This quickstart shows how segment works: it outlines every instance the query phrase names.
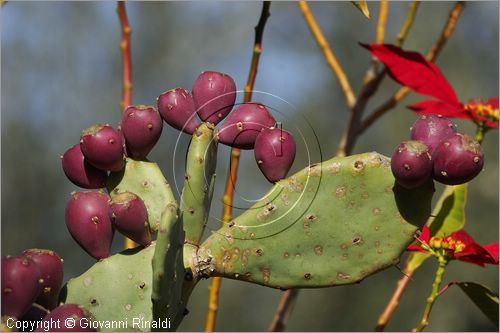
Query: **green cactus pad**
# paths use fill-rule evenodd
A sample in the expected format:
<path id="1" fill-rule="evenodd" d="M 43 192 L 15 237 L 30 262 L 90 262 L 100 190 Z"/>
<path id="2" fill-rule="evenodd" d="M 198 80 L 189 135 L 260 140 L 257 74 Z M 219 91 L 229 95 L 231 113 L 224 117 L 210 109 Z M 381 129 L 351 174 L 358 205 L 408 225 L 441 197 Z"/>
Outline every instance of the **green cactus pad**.
<path id="1" fill-rule="evenodd" d="M 198 245 L 204 231 L 210 208 L 215 180 L 215 173 L 217 154 L 217 144 L 215 128 L 212 124 L 202 123 L 193 134 L 188 152 L 185 179 L 181 200 L 181 216 L 186 234 L 186 242 L 193 244 Z"/>
<path id="2" fill-rule="evenodd" d="M 160 224 L 162 213 L 166 210 L 167 205 L 172 204 L 177 205 L 169 184 L 164 177 L 160 169 L 156 163 L 145 161 L 139 161 L 127 158 L 124 170 L 116 173 L 112 172 L 108 178 L 107 185 L 107 189 L 112 198 L 117 194 L 127 191 L 135 194 L 143 200 L 148 211 L 148 220 L 151 231 L 156 232 Z"/>
<path id="3" fill-rule="evenodd" d="M 158 233 L 154 255 L 152 260 L 153 274 L 153 286 L 151 298 L 153 305 L 153 317 L 155 320 L 167 318 L 172 319 L 179 317 L 183 318 L 184 306 L 185 304 L 182 299 L 182 290 L 184 281 L 185 271 L 183 261 L 183 255 L 184 233 L 181 221 L 178 219 L 176 206 L 168 206 L 166 210 L 163 214 L 161 224 Z"/>
<path id="4" fill-rule="evenodd" d="M 396 185 L 390 169 L 390 159 L 377 153 L 366 153 L 342 158 L 336 158 L 308 167 L 292 176 L 277 183 L 264 198 L 231 222 L 215 232 L 199 247 L 197 265 L 193 270 L 202 277 L 221 276 L 283 289 L 305 287 L 323 287 L 355 283 L 374 273 L 398 262 L 400 255 L 413 239 L 415 231 L 425 223 L 431 211 L 431 200 L 434 190 L 432 180 L 417 189 L 409 191 Z"/>
<path id="5" fill-rule="evenodd" d="M 98 262 L 77 278 L 70 279 L 62 291 L 61 301 L 68 304 L 80 304 L 92 313 L 94 319 L 101 322 L 108 321 L 124 321 L 127 323 L 120 327 L 106 328 L 105 331 L 146 331 L 150 329 L 134 325 L 134 318 L 141 318 L 151 322 L 152 312 L 151 294 L 152 290 L 152 268 L 151 263 L 155 249 L 154 241 L 150 246 L 141 250 L 141 248 L 129 249 Z"/>

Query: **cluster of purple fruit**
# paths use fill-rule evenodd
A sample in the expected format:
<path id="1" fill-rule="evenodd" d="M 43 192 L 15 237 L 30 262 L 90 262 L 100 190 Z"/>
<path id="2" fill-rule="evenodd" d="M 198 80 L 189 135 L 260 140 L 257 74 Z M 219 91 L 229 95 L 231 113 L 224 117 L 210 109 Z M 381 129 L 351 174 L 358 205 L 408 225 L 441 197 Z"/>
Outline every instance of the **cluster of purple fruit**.
<path id="1" fill-rule="evenodd" d="M 403 142 L 396 148 L 391 160 L 391 168 L 396 181 L 405 188 L 414 188 L 424 183 L 431 178 L 446 185 L 456 185 L 465 183 L 471 180 L 479 174 L 483 167 L 484 157 L 480 144 L 469 136 L 458 132 L 455 124 L 450 120 L 439 115 L 423 115 L 415 122 L 411 129 L 411 140 Z"/>
<path id="2" fill-rule="evenodd" d="M 176 88 L 161 94 L 157 100 L 157 109 L 152 106 L 129 106 L 123 114 L 117 130 L 106 124 L 93 125 L 82 132 L 79 143 L 67 150 L 62 157 L 62 166 L 66 175 L 74 184 L 87 189 L 100 189 L 105 187 L 108 172 L 118 172 L 124 168 L 127 155 L 136 160 L 144 160 L 159 139 L 163 126 L 163 120 L 175 128 L 192 135 L 200 123 L 196 115 L 203 121 L 216 125 L 226 118 L 218 130 L 218 141 L 224 144 L 241 149 L 253 149 L 258 166 L 265 176 L 271 182 L 275 182 L 285 177 L 293 162 L 295 155 L 295 143 L 291 133 L 275 127 L 276 121 L 263 104 L 254 102 L 242 104 L 232 111 L 236 97 L 236 85 L 229 75 L 217 72 L 208 71 L 200 74 L 193 85 L 192 94 L 184 88 Z M 66 206 L 66 223 L 71 235 L 82 248 L 93 257 L 97 259 L 108 257 L 115 229 L 141 245 L 146 246 L 151 242 L 147 210 L 142 199 L 130 192 L 122 193 L 110 199 L 108 195 L 101 191 L 73 192 Z"/>
<path id="3" fill-rule="evenodd" d="M 38 249 L 28 249 L 18 256 L 2 256 L 1 271 L 2 296 L 1 305 L 2 322 L 10 329 L 14 327 L 23 331 L 33 331 L 44 332 L 42 321 L 47 321 L 60 319 L 63 323 L 66 318 L 73 317 L 78 324 L 78 318 L 90 318 L 89 314 L 82 308 L 74 304 L 68 304 L 57 307 L 58 299 L 63 280 L 63 267 L 61 258 L 55 251 Z M 60 326 L 59 330 L 68 331 L 72 329 Z M 58 331 L 58 327 L 51 327 L 51 331 Z M 77 324 L 76 331 L 83 331 Z M 12 318 L 11 322 L 6 320 Z"/>
<path id="4" fill-rule="evenodd" d="M 254 149 L 254 154 L 259 168 L 267 179 L 273 183 L 285 177 L 294 160 L 296 147 L 293 137 L 289 132 L 275 127 L 276 121 L 264 105 L 257 102 L 253 102 L 241 104 L 232 111 L 236 98 L 236 86 L 234 81 L 229 75 L 218 72 L 207 71 L 200 74 L 194 83 L 191 94 L 185 88 L 175 88 L 160 95 L 157 100 L 158 110 L 165 121 L 173 127 L 189 134 L 193 133 L 199 124 L 196 115 L 203 121 L 216 125 L 226 118 L 220 127 L 218 133 L 218 142 L 236 148 L 248 150 Z"/>
<path id="5" fill-rule="evenodd" d="M 70 198 L 66 206 L 65 218 L 69 232 L 78 244 L 90 255 L 96 259 L 102 259 L 108 257 L 110 253 L 110 249 L 115 229 L 142 246 L 148 246 L 151 242 L 151 236 L 148 221 L 148 214 L 147 209 L 142 199 L 136 195 L 130 192 L 125 192 L 115 195 L 111 200 L 106 193 L 99 191 L 90 191 L 88 192 L 72 192 Z"/>
<path id="6" fill-rule="evenodd" d="M 107 171 L 118 172 L 124 168 L 126 155 L 138 160 L 144 160 L 161 136 L 163 120 L 173 127 L 186 133 L 193 134 L 199 124 L 196 114 L 203 121 L 216 125 L 228 116 L 219 129 L 218 138 L 220 143 L 242 149 L 254 149 L 256 160 L 261 171 L 270 182 L 275 182 L 285 177 L 293 162 L 295 155 L 295 143 L 293 137 L 289 132 L 275 127 L 276 122 L 266 107 L 260 103 L 253 102 L 240 105 L 231 113 L 236 100 L 236 85 L 229 75 L 212 71 L 207 71 L 200 74 L 193 85 L 192 93 L 183 88 L 176 88 L 161 94 L 157 99 L 157 109 L 152 106 L 129 106 L 123 114 L 117 130 L 108 124 L 96 124 L 84 130 L 80 138 L 80 143 L 67 150 L 62 158 L 63 169 L 68 178 L 79 187 L 90 189 L 97 189 L 105 186 Z"/>

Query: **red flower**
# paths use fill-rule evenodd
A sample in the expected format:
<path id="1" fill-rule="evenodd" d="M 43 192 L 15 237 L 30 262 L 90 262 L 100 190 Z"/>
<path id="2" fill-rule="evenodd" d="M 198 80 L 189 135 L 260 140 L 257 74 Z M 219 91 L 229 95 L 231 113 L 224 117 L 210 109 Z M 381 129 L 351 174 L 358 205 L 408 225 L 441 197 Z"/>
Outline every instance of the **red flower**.
<path id="1" fill-rule="evenodd" d="M 450 259 L 455 259 L 483 266 L 486 264 L 493 264 L 498 265 L 499 261 L 499 246 L 498 242 L 489 244 L 483 246 L 475 242 L 473 238 L 468 233 L 463 230 L 456 231 L 445 237 L 430 237 L 430 229 L 425 225 L 422 230 L 421 236 L 417 239 L 421 243 L 420 245 L 414 244 L 409 245 L 407 250 L 412 251 L 429 252 L 429 248 L 435 251 L 440 251 Z"/>
<path id="2" fill-rule="evenodd" d="M 436 98 L 437 99 L 423 101 L 407 107 L 421 114 L 440 114 L 444 116 L 470 119 L 480 125 L 485 125 L 491 128 L 499 128 L 499 116 L 498 97 L 491 98 L 484 102 L 480 100 L 472 101 L 468 103 L 461 103 L 457 97 L 455 91 L 436 65 L 428 61 L 420 54 L 416 52 L 405 51 L 398 47 L 388 44 L 370 44 L 372 45 L 360 44 L 364 47 L 371 51 L 372 55 L 376 57 L 386 65 L 389 75 L 398 82 L 415 90 L 417 93 Z"/>

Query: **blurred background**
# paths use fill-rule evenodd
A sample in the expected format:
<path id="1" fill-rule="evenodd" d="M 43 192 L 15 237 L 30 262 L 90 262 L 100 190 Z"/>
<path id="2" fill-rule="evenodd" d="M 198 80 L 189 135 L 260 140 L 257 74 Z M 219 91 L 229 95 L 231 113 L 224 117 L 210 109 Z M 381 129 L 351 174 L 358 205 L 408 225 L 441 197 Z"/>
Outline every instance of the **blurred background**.
<path id="1" fill-rule="evenodd" d="M 64 177 L 59 157 L 66 149 L 78 142 L 81 130 L 95 123 L 117 124 L 120 116 L 121 78 L 120 28 L 114 2 L 8 2 L 1 10 L 1 255 L 21 253 L 22 249 L 36 247 L 53 249 L 64 257 L 66 279 L 79 275 L 95 262 L 73 240 L 65 227 L 64 210 L 70 192 L 78 189 Z M 134 104 L 155 104 L 159 93 L 179 86 L 189 88 L 202 70 L 216 70 L 230 74 L 242 90 L 246 82 L 254 38 L 254 28 L 261 12 L 261 2 L 134 2 L 126 4 L 132 30 L 133 98 Z M 253 99 L 263 101 L 275 109 L 284 126 L 299 137 L 298 154 L 291 172 L 334 155 L 349 114 L 337 83 L 304 21 L 296 3 L 280 2 L 271 4 L 271 14 L 264 33 L 263 48 L 255 89 L 266 93 L 256 93 Z M 468 2 L 455 30 L 436 62 L 455 89 L 461 101 L 498 95 L 499 49 L 498 2 Z M 352 286 L 301 291 L 287 328 L 291 331 L 371 331 L 402 273 L 396 268 L 390 268 Z M 378 4 L 369 1 L 372 19 L 368 20 L 349 2 L 311 3 L 313 12 L 357 93 L 370 60 L 370 54 L 357 44 L 374 42 Z M 223 280 L 220 307 L 216 328 L 223 331 L 261 331 L 267 329 L 282 292 L 237 281 Z M 483 145 L 486 158 L 484 170 L 470 185 L 466 230 L 481 244 L 499 241 L 498 134 L 496 130 L 488 133 Z M 452 288 L 435 304 L 428 331 L 485 331 L 498 330 L 458 288 Z M 409 128 L 417 117 L 404 106 L 426 98 L 413 94 L 370 128 L 358 141 L 354 152 L 376 151 L 389 156 L 400 142 L 409 138 Z M 436 262 L 429 259 L 416 274 L 387 330 L 409 331 L 420 319 L 436 268 Z M 438 36 L 454 3 L 449 2 L 424 2 L 403 48 L 426 53 Z M 158 162 L 169 182 L 182 187 L 185 153 L 189 138 L 166 125 L 160 140 L 149 157 Z M 252 152 L 243 152 L 235 203 L 245 206 L 245 198 L 259 198 L 270 186 L 257 168 Z M 477 281 L 498 291 L 498 266 L 484 268 L 454 261 L 450 264 L 443 281 Z M 209 281 L 202 281 L 192 296 L 188 307 L 190 312 L 179 330 L 198 331 L 204 327 Z M 228 166 L 229 147 L 219 146 L 218 178 L 211 213 L 210 228 L 217 228 L 223 189 Z M 406 16 L 408 2 L 390 2 L 386 41 L 393 42 Z M 391 95 L 399 86 L 387 78 L 368 106 L 367 114 Z M 475 127 L 467 121 L 457 120 L 460 131 L 473 135 Z M 119 252 L 124 239 L 116 233 L 112 249 Z"/>

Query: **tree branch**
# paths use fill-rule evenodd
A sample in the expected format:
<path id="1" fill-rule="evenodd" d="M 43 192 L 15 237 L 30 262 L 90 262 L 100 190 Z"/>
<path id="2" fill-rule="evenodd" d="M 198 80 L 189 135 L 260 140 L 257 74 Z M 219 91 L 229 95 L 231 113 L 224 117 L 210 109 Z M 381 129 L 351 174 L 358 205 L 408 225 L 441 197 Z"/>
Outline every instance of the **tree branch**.
<path id="1" fill-rule="evenodd" d="M 338 80 L 345 97 L 346 103 L 349 109 L 353 108 L 356 102 L 356 99 L 348 79 L 342 67 L 337 60 L 333 51 L 316 21 L 307 2 L 303 0 L 299 0 L 298 4 L 301 11 L 307 24 L 320 48 L 323 53 L 326 60 L 331 69 L 336 76 Z"/>
<path id="2" fill-rule="evenodd" d="M 263 34 L 266 22 L 270 14 L 271 1 L 264 1 L 259 21 L 255 29 L 255 37 L 252 58 L 247 83 L 244 89 L 244 103 L 249 102 L 251 99 L 259 62 L 262 51 L 262 44 Z M 231 153 L 229 170 L 226 181 L 225 192 L 223 198 L 223 202 L 222 223 L 229 223 L 232 218 L 232 206 L 239 164 L 239 160 L 241 152 L 239 148 L 232 148 Z M 221 284 L 221 277 L 214 277 L 210 286 L 209 305 L 207 313 L 207 317 L 205 327 L 205 331 L 210 332 L 214 332 L 218 306 L 219 292 Z"/>

